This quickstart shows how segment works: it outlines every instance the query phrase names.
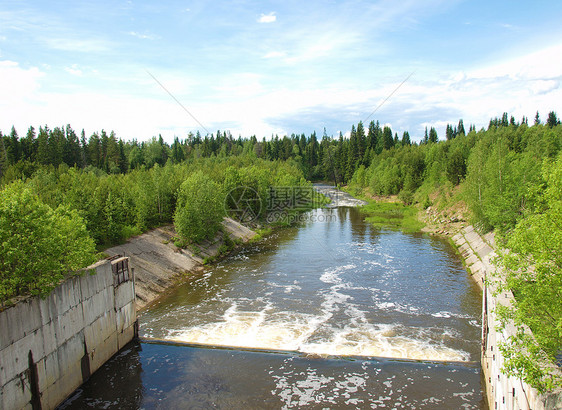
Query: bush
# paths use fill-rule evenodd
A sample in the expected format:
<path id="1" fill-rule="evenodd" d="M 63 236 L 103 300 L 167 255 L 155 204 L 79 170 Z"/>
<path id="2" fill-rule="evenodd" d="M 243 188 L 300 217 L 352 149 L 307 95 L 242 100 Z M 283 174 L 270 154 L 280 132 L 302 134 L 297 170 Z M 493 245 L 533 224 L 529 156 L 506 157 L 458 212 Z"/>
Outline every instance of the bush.
<path id="1" fill-rule="evenodd" d="M 12 297 L 28 293 L 46 295 L 67 275 L 91 264 L 95 259 L 96 250 L 94 242 L 87 232 L 84 222 L 77 212 L 61 206 L 55 210 L 42 202 L 30 189 L 19 181 L 8 186 L 0 192 L 0 301 L 4 301 Z"/>
<path id="2" fill-rule="evenodd" d="M 200 171 L 197 171 L 186 179 L 182 184 L 179 191 L 176 211 L 174 217 L 174 221 L 177 233 L 184 239 L 195 242 L 197 242 L 214 237 L 220 228 L 224 213 L 224 195 L 219 185 Z"/>

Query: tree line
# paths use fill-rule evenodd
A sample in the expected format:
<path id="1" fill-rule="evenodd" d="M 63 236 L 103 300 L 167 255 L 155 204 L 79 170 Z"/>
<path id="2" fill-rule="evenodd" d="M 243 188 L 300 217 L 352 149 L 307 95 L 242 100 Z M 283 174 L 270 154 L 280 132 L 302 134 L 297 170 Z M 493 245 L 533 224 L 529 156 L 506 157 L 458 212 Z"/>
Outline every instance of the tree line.
<path id="1" fill-rule="evenodd" d="M 320 139 L 315 132 L 308 136 L 304 134 L 258 139 L 254 136 L 247 138 L 235 138 L 227 131 L 203 135 L 190 133 L 182 140 L 175 136 L 172 144 L 166 143 L 161 136 L 140 142 L 135 139 L 125 141 L 112 132 L 102 130 L 87 137 L 83 129 L 79 134 L 69 125 L 51 129 L 47 126 L 40 126 L 38 133 L 32 125 L 24 136 L 20 137 L 14 126 L 6 136 L 0 130 L 0 182 L 30 177 L 40 166 L 94 168 L 109 174 L 123 174 L 142 167 L 150 169 L 156 164 L 163 166 L 169 161 L 176 164 L 191 158 L 225 157 L 250 154 L 265 160 L 295 160 L 308 180 L 330 180 L 344 184 L 350 181 L 356 170 L 362 166 L 368 167 L 374 157 L 394 148 L 432 144 L 440 141 L 435 128 L 426 129 L 423 137 L 419 143 L 413 143 L 407 130 L 400 137 L 388 126 L 381 126 L 379 121 L 371 121 L 366 128 L 362 122 L 352 125 L 348 138 L 340 134 L 336 137 L 328 136 L 325 131 Z M 519 123 L 505 112 L 501 118 L 491 119 L 488 128 L 529 126 L 526 116 Z M 463 119 L 456 125 L 447 124 L 445 140 L 449 141 L 466 134 Z M 550 111 L 545 125 L 550 128 L 560 123 L 555 113 Z M 475 132 L 475 125 L 469 125 L 468 133 Z M 541 124 L 537 111 L 535 125 Z"/>

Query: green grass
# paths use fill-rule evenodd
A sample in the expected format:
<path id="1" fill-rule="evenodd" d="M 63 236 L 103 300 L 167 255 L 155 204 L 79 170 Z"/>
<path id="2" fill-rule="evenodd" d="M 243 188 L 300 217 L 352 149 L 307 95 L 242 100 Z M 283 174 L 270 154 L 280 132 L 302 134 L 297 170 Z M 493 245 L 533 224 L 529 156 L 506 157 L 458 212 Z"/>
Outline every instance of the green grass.
<path id="1" fill-rule="evenodd" d="M 413 206 L 407 206 L 400 203 L 369 202 L 369 204 L 361 208 L 360 211 L 368 216 L 364 219 L 377 228 L 383 228 L 396 229 L 405 232 L 419 232 L 425 225 L 417 219 L 418 210 Z"/>

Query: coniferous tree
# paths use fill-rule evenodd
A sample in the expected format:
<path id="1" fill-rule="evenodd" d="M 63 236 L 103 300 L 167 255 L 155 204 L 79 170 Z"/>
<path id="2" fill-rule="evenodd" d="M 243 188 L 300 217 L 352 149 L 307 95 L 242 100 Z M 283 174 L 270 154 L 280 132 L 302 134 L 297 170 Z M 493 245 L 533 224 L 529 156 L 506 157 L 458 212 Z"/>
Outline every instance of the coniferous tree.
<path id="1" fill-rule="evenodd" d="M 557 116 L 555 112 L 554 111 L 550 111 L 552 112 L 549 112 L 546 125 L 551 128 L 556 126 L 560 124 L 560 120 L 557 119 Z"/>
<path id="2" fill-rule="evenodd" d="M 374 121 L 374 120 L 370 122 L 368 130 L 367 141 L 367 145 L 371 150 L 375 150 L 377 146 L 378 141 L 380 134 L 380 127 L 378 122 L 377 120 L 376 126 Z"/>
<path id="3" fill-rule="evenodd" d="M 453 129 L 451 125 L 449 124 L 447 124 L 446 129 L 446 138 L 447 140 L 451 140 L 455 137 Z"/>
<path id="4" fill-rule="evenodd" d="M 383 149 L 387 150 L 393 147 L 394 145 L 394 141 L 392 131 L 390 127 L 386 126 L 383 128 L 382 137 L 382 143 Z"/>
<path id="5" fill-rule="evenodd" d="M 47 126 L 44 128 L 40 126 L 39 131 L 37 138 L 37 160 L 40 164 L 44 165 L 48 165 L 50 163 L 49 146 L 49 130 Z"/>
<path id="6" fill-rule="evenodd" d="M 539 115 L 539 112 L 537 111 L 535 116 L 534 123 L 535 125 L 539 125 L 541 123 Z"/>
<path id="7" fill-rule="evenodd" d="M 459 123 L 458 123 L 456 135 L 465 135 L 465 131 L 464 124 L 462 119 L 459 119 Z"/>
<path id="8" fill-rule="evenodd" d="M 411 141 L 410 136 L 407 130 L 403 132 L 402 140 L 401 142 L 402 146 L 407 146 L 411 145 Z"/>
<path id="9" fill-rule="evenodd" d="M 438 142 L 438 137 L 437 132 L 434 127 L 431 127 L 430 129 L 428 138 L 429 142 L 434 143 Z"/>
<path id="10" fill-rule="evenodd" d="M 7 148 L 6 146 L 8 156 L 8 160 L 10 164 L 14 164 L 18 162 L 21 158 L 21 152 L 19 138 L 16 130 L 13 125 L 11 131 L 9 138 L 9 143 Z"/>
<path id="11" fill-rule="evenodd" d="M 362 164 L 364 158 L 367 147 L 367 143 L 364 128 L 362 121 L 361 120 L 358 124 L 356 132 L 357 140 L 358 154 L 357 158 L 360 164 L 361 162 Z"/>
<path id="12" fill-rule="evenodd" d="M 27 132 L 26 136 L 22 141 L 22 154 L 23 158 L 27 160 L 32 162 L 36 160 L 36 153 L 37 149 L 36 144 L 36 135 L 34 127 L 30 126 Z"/>
<path id="13" fill-rule="evenodd" d="M 81 132 L 80 143 L 80 149 L 81 161 L 82 167 L 87 167 L 85 166 L 89 165 L 88 160 L 88 145 L 85 134 L 85 130 L 83 128 Z"/>
<path id="14" fill-rule="evenodd" d="M 101 144 L 99 135 L 95 132 L 89 137 L 88 148 L 88 160 L 89 164 L 97 168 L 101 168 L 102 161 L 101 148 Z"/>

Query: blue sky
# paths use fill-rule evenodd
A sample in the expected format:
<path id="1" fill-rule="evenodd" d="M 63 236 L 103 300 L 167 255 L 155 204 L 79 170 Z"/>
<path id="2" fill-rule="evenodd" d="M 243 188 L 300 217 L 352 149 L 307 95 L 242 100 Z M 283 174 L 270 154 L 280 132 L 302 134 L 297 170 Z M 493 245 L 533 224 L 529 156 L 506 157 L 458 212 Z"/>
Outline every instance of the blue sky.
<path id="1" fill-rule="evenodd" d="M 77 130 L 84 128 L 87 134 L 103 129 L 116 131 L 118 138 L 146 140 L 159 133 L 169 142 L 176 135 L 184 139 L 188 132 L 228 130 L 234 135 L 265 137 L 327 131 L 328 135 L 348 132 L 353 123 L 378 120 L 400 134 L 408 130 L 415 141 L 421 139 L 425 126 L 435 126 L 443 139 L 446 123 L 456 124 L 461 117 L 466 125 L 487 126 L 489 119 L 507 112 L 519 119 L 524 115 L 532 119 L 537 109 L 544 120 L 550 110 L 562 115 L 562 1 L 462 1 L 458 0 L 392 1 L 170 1 L 161 3 L 144 1 L 1 1 L 0 13 L 0 130 L 8 134 L 13 124 L 22 137 L 30 125 L 62 126 L 69 123 Z M 369 115 L 409 74 L 414 73 L 374 115 Z M 197 121 L 180 107 L 150 74 L 181 102 Z"/>

